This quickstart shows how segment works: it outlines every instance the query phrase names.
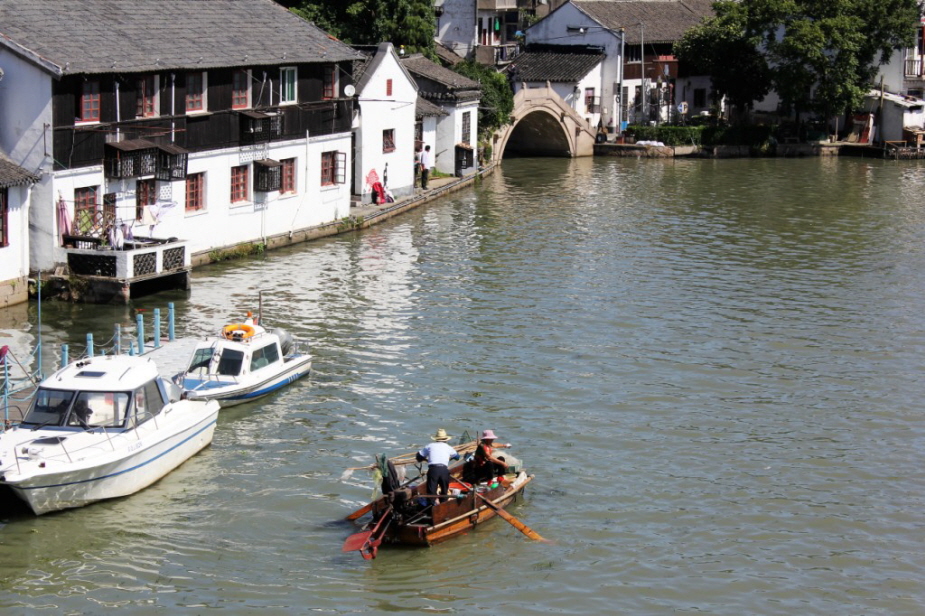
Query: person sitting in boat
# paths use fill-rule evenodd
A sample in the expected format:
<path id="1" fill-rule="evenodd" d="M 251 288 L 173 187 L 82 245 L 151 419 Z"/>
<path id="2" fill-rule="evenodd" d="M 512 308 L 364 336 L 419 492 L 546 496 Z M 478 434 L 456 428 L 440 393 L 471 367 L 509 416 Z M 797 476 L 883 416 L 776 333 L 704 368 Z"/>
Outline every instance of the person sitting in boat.
<path id="1" fill-rule="evenodd" d="M 492 430 L 486 430 L 482 433 L 480 441 L 471 459 L 466 462 L 463 473 L 464 480 L 470 483 L 490 482 L 495 477 L 506 473 L 508 466 L 502 457 L 495 456 L 494 449 L 511 448 L 511 443 L 499 444 L 495 445 L 494 442 L 497 438 Z"/>
<path id="2" fill-rule="evenodd" d="M 426 491 L 427 495 L 448 494 L 450 475 L 448 467 L 450 460 L 456 460 L 460 458 L 459 453 L 447 443 L 451 438 L 442 427 L 433 437 L 434 441 L 416 453 L 416 461 L 421 462 L 426 461 L 428 465 L 426 485 Z"/>

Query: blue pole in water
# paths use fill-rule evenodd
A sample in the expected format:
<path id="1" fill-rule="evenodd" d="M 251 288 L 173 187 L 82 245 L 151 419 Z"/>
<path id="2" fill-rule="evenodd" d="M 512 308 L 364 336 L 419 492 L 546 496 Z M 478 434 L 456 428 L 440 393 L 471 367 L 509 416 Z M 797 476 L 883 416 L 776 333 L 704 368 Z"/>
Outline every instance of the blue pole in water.
<path id="1" fill-rule="evenodd" d="M 161 340 L 161 317 L 159 308 L 154 308 L 154 348 L 159 348 Z"/>
<path id="2" fill-rule="evenodd" d="M 134 342 L 133 340 L 129 340 L 129 353 L 127 353 L 131 356 L 135 356 L 135 349 Z"/>
<path id="3" fill-rule="evenodd" d="M 37 288 L 38 312 L 38 317 L 37 332 L 38 336 L 37 355 L 37 373 L 40 381 L 44 373 L 42 362 L 42 281 L 41 270 L 38 271 Z"/>
<path id="4" fill-rule="evenodd" d="M 115 324 L 114 329 L 114 354 L 118 355 L 121 354 L 121 324 Z"/>
<path id="5" fill-rule="evenodd" d="M 174 303 L 170 302 L 168 305 L 168 335 L 169 341 L 175 341 L 175 312 Z"/>
<path id="6" fill-rule="evenodd" d="M 89 332 L 86 336 L 87 344 L 87 356 L 91 358 L 94 356 L 94 351 L 93 334 Z"/>
<path id="7" fill-rule="evenodd" d="M 61 369 L 67 366 L 69 362 L 69 344 L 63 344 L 61 351 L 62 352 L 61 359 Z"/>
<path id="8" fill-rule="evenodd" d="M 4 431 L 9 422 L 9 371 L 8 362 L 4 356 L 3 360 L 4 374 L 3 401 L 4 411 L 4 423 L 3 430 L 0 431 Z"/>
<path id="9" fill-rule="evenodd" d="M 144 353 L 144 328 L 143 315 L 139 313 L 136 316 L 137 331 L 138 347 L 138 354 L 140 355 Z"/>

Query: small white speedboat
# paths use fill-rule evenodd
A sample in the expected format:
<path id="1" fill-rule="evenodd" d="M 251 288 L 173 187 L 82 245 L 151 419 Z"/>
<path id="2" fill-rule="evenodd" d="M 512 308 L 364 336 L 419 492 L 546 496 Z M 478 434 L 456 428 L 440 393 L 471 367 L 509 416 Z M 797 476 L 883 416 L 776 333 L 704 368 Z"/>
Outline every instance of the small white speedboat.
<path id="1" fill-rule="evenodd" d="M 57 510 L 82 506 L 100 500 L 130 495 L 157 481 L 212 442 L 220 405 L 213 402 L 183 400 L 178 386 L 159 376 L 155 362 L 143 357 L 116 355 L 80 360 L 62 368 L 39 384 L 29 411 L 20 424 L 0 434 L 0 483 L 8 485 L 38 515 Z"/>
<path id="2" fill-rule="evenodd" d="M 268 330 L 257 324 L 254 318 L 249 315 L 245 322 L 226 325 L 217 339 L 204 341 L 196 346 L 186 371 L 176 376 L 174 381 L 181 386 L 187 398 L 197 400 L 216 400 L 224 407 L 252 401 L 293 382 L 310 373 L 312 361 L 311 354 L 301 351 L 300 344 L 288 332 L 279 328 Z"/>

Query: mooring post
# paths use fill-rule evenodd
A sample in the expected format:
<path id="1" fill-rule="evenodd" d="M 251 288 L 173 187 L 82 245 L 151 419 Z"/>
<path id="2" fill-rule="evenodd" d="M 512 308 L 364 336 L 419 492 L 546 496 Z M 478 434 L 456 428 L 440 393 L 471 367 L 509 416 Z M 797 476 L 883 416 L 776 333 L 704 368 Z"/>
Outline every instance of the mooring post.
<path id="1" fill-rule="evenodd" d="M 94 357 L 94 349 L 93 334 L 89 332 L 86 336 L 87 345 L 86 343 L 87 351 L 87 356 L 91 358 Z"/>
<path id="2" fill-rule="evenodd" d="M 121 354 L 121 324 L 115 324 L 114 329 L 114 354 L 118 355 Z"/>
<path id="3" fill-rule="evenodd" d="M 136 316 L 137 336 L 138 346 L 138 354 L 140 355 L 144 353 L 144 328 L 143 315 L 139 313 Z"/>
<path id="4" fill-rule="evenodd" d="M 69 344 L 63 344 L 61 348 L 61 368 L 65 368 L 69 362 Z"/>
<path id="5" fill-rule="evenodd" d="M 168 305 L 168 338 L 171 342 L 175 340 L 175 312 L 174 303 L 170 302 Z"/>
<path id="6" fill-rule="evenodd" d="M 159 308 L 154 308 L 154 348 L 159 348 L 161 343 L 161 317 Z"/>
<path id="7" fill-rule="evenodd" d="M 134 356 L 135 354 L 135 347 L 134 342 L 133 340 L 129 340 L 129 353 L 128 351 L 129 356 Z"/>

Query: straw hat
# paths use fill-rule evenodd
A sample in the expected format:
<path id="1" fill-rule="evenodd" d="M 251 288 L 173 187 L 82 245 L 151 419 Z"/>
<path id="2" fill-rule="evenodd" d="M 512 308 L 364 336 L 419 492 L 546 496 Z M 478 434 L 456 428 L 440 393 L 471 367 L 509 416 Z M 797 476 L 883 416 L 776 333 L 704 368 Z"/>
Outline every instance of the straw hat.
<path id="1" fill-rule="evenodd" d="M 451 438 L 443 428 L 440 428 L 434 436 L 434 440 L 438 442 L 443 442 L 447 441 Z"/>

